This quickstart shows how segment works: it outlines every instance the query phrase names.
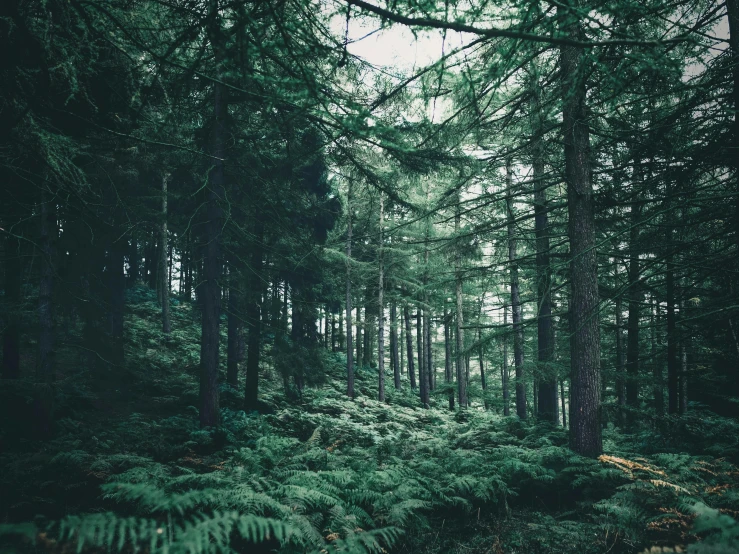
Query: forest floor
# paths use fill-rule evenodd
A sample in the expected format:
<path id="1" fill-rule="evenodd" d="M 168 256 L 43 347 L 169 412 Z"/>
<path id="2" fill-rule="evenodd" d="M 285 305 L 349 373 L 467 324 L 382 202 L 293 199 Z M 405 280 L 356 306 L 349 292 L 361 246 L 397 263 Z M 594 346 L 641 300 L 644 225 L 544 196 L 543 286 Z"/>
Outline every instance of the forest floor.
<path id="1" fill-rule="evenodd" d="M 432 409 L 421 409 L 412 391 L 389 389 L 387 404 L 376 402 L 376 370 L 365 368 L 357 372 L 358 396 L 353 402 L 344 396 L 344 355 L 322 352 L 320 375 L 301 397 L 285 398 L 280 375 L 265 367 L 260 392 L 265 408 L 262 414 L 240 411 L 242 393 L 221 388 L 222 426 L 214 431 L 198 428 L 198 325 L 190 305 L 174 304 L 172 336 L 161 335 L 157 302 L 141 289 L 128 296 L 126 368 L 84 369 L 83 352 L 71 347 L 59 349 L 60 379 L 55 437 L 43 442 L 29 439 L 23 424 L 13 419 L 24 413 L 22 382 L 0 393 L 0 535 L 0 551 L 79 552 L 270 552 L 525 553 L 616 553 L 654 551 L 739 552 L 739 470 L 739 424 L 696 407 L 684 417 L 641 417 L 628 434 L 609 425 L 604 431 L 605 454 L 596 460 L 576 456 L 567 447 L 567 430 L 478 410 L 448 412 L 445 395 L 436 395 Z M 68 329 L 70 345 L 75 339 L 75 329 Z"/>

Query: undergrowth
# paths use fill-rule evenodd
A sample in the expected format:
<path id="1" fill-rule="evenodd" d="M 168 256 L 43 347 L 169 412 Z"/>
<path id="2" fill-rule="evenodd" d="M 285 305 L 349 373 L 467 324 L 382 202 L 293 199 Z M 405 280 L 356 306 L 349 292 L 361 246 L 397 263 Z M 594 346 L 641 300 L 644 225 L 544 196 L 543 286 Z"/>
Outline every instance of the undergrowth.
<path id="1" fill-rule="evenodd" d="M 421 409 L 410 390 L 389 391 L 386 405 L 374 401 L 375 369 L 363 368 L 357 374 L 358 398 L 349 401 L 344 394 L 342 354 L 320 353 L 327 382 L 288 402 L 275 369 L 265 366 L 262 394 L 267 413 L 240 411 L 240 393 L 222 388 L 222 427 L 203 431 L 197 427 L 197 326 L 190 305 L 174 306 L 176 332 L 167 338 L 157 331 L 158 312 L 152 299 L 143 294 L 129 298 L 127 365 L 117 377 L 77 374 L 75 399 L 88 398 L 86 405 L 65 411 L 53 440 L 42 445 L 19 437 L 1 456 L 0 546 L 3 552 L 153 552 L 194 554 L 216 552 L 341 552 L 614 553 L 662 551 L 720 554 L 739 550 L 737 446 L 738 423 L 697 410 L 684 417 L 646 420 L 629 435 L 610 427 L 604 430 L 606 454 L 595 460 L 577 456 L 568 449 L 566 430 L 475 410 L 453 413 L 440 408 Z"/>

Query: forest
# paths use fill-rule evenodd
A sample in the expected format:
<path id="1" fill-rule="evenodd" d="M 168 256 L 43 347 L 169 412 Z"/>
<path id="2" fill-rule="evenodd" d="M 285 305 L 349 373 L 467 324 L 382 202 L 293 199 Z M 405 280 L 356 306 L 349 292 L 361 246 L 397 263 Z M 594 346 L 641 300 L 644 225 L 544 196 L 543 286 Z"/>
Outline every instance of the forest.
<path id="1" fill-rule="evenodd" d="M 1 0 L 0 16 L 0 552 L 23 554 L 409 553 L 428 554 L 730 554 L 739 546 L 739 0 Z"/>

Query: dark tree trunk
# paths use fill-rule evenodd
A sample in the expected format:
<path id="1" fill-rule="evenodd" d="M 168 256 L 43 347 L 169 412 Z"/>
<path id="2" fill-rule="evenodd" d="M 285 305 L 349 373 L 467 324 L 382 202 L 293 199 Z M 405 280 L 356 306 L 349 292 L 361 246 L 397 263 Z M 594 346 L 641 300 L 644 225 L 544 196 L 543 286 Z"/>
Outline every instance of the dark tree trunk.
<path id="1" fill-rule="evenodd" d="M 410 312 L 409 308 L 406 304 L 403 308 L 403 312 L 405 327 L 405 333 L 407 353 L 408 370 L 410 381 L 411 389 L 416 389 L 416 382 L 414 366 L 413 345 L 410 317 Z"/>
<path id="2" fill-rule="evenodd" d="M 264 223 L 259 217 L 255 217 L 254 230 L 254 242 L 251 255 L 251 285 L 248 294 L 249 296 L 245 314 L 248 327 L 248 341 L 246 367 L 245 392 L 245 410 L 255 410 L 258 406 L 259 372 L 261 341 L 261 321 L 263 284 L 262 273 L 263 269 L 264 237 Z"/>
<path id="3" fill-rule="evenodd" d="M 478 340 L 480 344 L 478 351 L 480 371 L 484 407 L 486 410 L 489 408 L 488 401 L 486 393 L 487 387 L 484 360 L 484 348 L 482 345 L 482 332 L 481 328 L 478 328 Z"/>
<path id="4" fill-rule="evenodd" d="M 135 234 L 131 238 L 128 255 L 129 261 L 129 280 L 132 285 L 136 283 L 140 277 L 139 251 L 138 244 L 138 240 Z"/>
<path id="5" fill-rule="evenodd" d="M 108 255 L 108 288 L 110 296 L 109 329 L 110 361 L 117 365 L 123 364 L 124 358 L 124 336 L 125 280 L 124 268 L 126 244 L 121 238 L 110 244 Z"/>
<path id="6" fill-rule="evenodd" d="M 627 346 L 626 373 L 627 377 L 626 388 L 626 404 L 632 408 L 637 408 L 639 404 L 638 392 L 639 388 L 639 325 L 641 296 L 639 282 L 640 274 L 638 245 L 639 237 L 638 223 L 640 218 L 640 209 L 636 198 L 631 207 L 630 225 L 628 282 L 629 288 L 628 300 Z"/>
<path id="7" fill-rule="evenodd" d="M 3 307 L 5 311 L 3 318 L 6 318 L 3 336 L 3 350 L 2 371 L 1 375 L 3 379 L 17 379 L 20 375 L 20 335 L 19 312 L 21 301 L 21 260 L 20 241 L 12 234 L 8 234 L 5 241 L 4 250 L 4 298 Z M 11 226 L 10 233 L 17 232 Z"/>
<path id="8" fill-rule="evenodd" d="M 42 438 L 47 438 L 52 434 L 55 369 L 53 305 L 54 277 L 54 249 L 57 232 L 57 226 L 55 206 L 47 191 L 43 189 L 40 208 L 41 226 L 40 240 L 41 270 L 41 278 L 39 284 L 39 303 L 38 307 L 40 334 L 38 343 L 37 379 L 37 392 L 34 401 L 35 422 L 38 435 Z"/>
<path id="9" fill-rule="evenodd" d="M 385 367 L 384 363 L 385 353 L 385 347 L 384 336 L 385 332 L 384 303 L 384 278 L 383 255 L 383 230 L 384 208 L 384 199 L 381 193 L 379 196 L 379 235 L 378 258 L 378 358 L 378 401 L 385 402 Z"/>
<path id="10" fill-rule="evenodd" d="M 508 343 L 507 334 L 504 334 L 502 338 L 503 345 L 502 376 L 501 374 L 504 416 L 510 416 L 510 403 L 509 380 L 508 349 Z M 504 329 L 507 326 L 508 319 L 507 316 L 508 312 L 506 304 L 503 308 Z"/>
<path id="11" fill-rule="evenodd" d="M 368 305 L 365 305 L 364 312 L 364 320 L 365 318 L 363 341 L 363 365 L 366 367 L 371 367 L 372 359 L 372 342 L 371 338 L 372 332 L 372 319 L 371 311 Z"/>
<path id="12" fill-rule="evenodd" d="M 238 390 L 238 376 L 239 370 L 238 365 L 240 357 L 241 324 L 240 303 L 240 296 L 238 273 L 233 262 L 229 265 L 229 282 L 228 301 L 227 324 L 227 382 L 234 390 Z"/>
<path id="13" fill-rule="evenodd" d="M 220 202 L 225 199 L 225 176 L 224 159 L 226 152 L 226 122 L 228 111 L 225 86 L 219 81 L 214 81 L 213 86 L 213 97 L 214 115 L 211 130 L 210 152 L 213 157 L 206 195 L 206 218 L 202 240 L 203 262 L 203 273 L 199 289 L 202 311 L 202 331 L 200 361 L 200 427 L 216 427 L 219 422 L 219 401 L 218 382 L 219 360 L 219 329 L 221 301 L 221 289 L 220 282 L 222 269 L 221 252 L 221 231 L 223 215 Z M 210 40 L 217 53 L 217 64 L 222 54 L 223 42 L 219 12 L 219 0 L 209 0 L 209 10 L 212 20 L 209 30 Z"/>
<path id="14" fill-rule="evenodd" d="M 653 300 L 651 304 L 651 318 L 650 327 L 651 349 L 650 353 L 653 366 L 653 395 L 656 415 L 664 415 L 664 404 L 662 380 L 663 380 L 662 369 L 662 361 L 659 359 L 657 349 L 657 326 L 659 318 L 659 304 Z"/>
<path id="15" fill-rule="evenodd" d="M 549 253 L 550 247 L 548 214 L 542 139 L 543 128 L 541 113 L 538 82 L 533 84 L 534 92 L 534 113 L 536 132 L 533 150 L 534 205 L 536 248 L 537 302 L 538 307 L 537 322 L 537 355 L 539 375 L 537 417 L 541 420 L 557 425 L 558 421 L 557 390 L 557 374 L 552 365 L 554 350 L 554 328 L 552 320 L 551 298 L 552 278 Z"/>
<path id="16" fill-rule="evenodd" d="M 162 329 L 164 334 L 169 334 L 171 330 L 170 309 L 169 296 L 171 285 L 171 270 L 168 272 L 168 252 L 170 252 L 171 245 L 167 248 L 168 238 L 167 224 L 168 210 L 168 195 L 167 188 L 169 175 L 164 175 L 162 179 L 162 221 L 160 235 L 161 253 L 160 276 L 160 286 L 162 290 Z"/>
<path id="17" fill-rule="evenodd" d="M 683 328 L 679 344 L 680 363 L 679 364 L 679 413 L 684 415 L 687 411 L 688 393 L 688 340 L 687 329 Z M 680 316 L 681 320 L 686 319 L 685 312 L 685 308 L 684 295 L 681 294 L 680 303 Z"/>
<path id="18" fill-rule="evenodd" d="M 506 177 L 507 183 L 506 210 L 508 221 L 507 229 L 508 241 L 508 259 L 510 267 L 510 284 L 514 349 L 516 411 L 519 418 L 526 419 L 527 415 L 527 406 L 525 376 L 524 372 L 522 307 L 520 299 L 517 254 L 517 247 L 515 235 L 512 190 L 512 174 L 510 158 L 506 162 Z"/>
<path id="19" fill-rule="evenodd" d="M 668 412 L 675 415 L 679 410 L 678 387 L 678 359 L 676 329 L 675 298 L 674 271 L 672 262 L 668 259 L 666 273 L 666 294 L 667 348 L 668 398 Z"/>
<path id="20" fill-rule="evenodd" d="M 566 396 L 565 392 L 564 379 L 560 381 L 560 393 L 561 403 L 562 419 L 562 423 L 563 427 L 567 428 L 567 423 Z"/>
<path id="21" fill-rule="evenodd" d="M 733 160 L 734 170 L 734 189 L 737 194 L 735 202 L 735 240 L 739 247 L 739 0 L 725 0 L 728 18 L 729 34 L 729 40 L 731 60 L 733 87 L 732 85 L 733 109 L 734 111 L 732 151 L 727 158 Z"/>
<path id="22" fill-rule="evenodd" d="M 445 302 L 444 317 L 445 349 L 445 382 L 451 389 L 451 385 L 453 382 L 453 373 L 452 358 L 451 345 L 450 328 L 451 316 L 448 311 Z M 454 391 L 450 390 L 448 397 L 449 409 L 453 411 L 455 406 L 455 398 Z"/>
<path id="23" fill-rule="evenodd" d="M 623 425 L 625 417 L 625 412 L 624 408 L 626 404 L 625 381 L 624 382 L 626 360 L 624 352 L 623 339 L 622 302 L 619 294 L 615 301 L 616 331 L 616 371 L 615 386 L 616 390 L 618 414 L 617 415 L 619 424 Z"/>
<path id="24" fill-rule="evenodd" d="M 467 388 L 464 353 L 464 336 L 463 299 L 461 265 L 461 254 L 458 249 L 455 255 L 455 284 L 456 306 L 456 327 L 455 331 L 456 339 L 456 356 L 458 397 L 460 409 L 465 409 L 468 405 Z M 458 192 L 457 205 L 455 212 L 455 233 L 459 233 L 461 224 L 460 201 L 460 196 Z"/>
<path id="25" fill-rule="evenodd" d="M 426 406 L 427 388 L 427 378 L 425 364 L 425 351 L 423 323 L 423 317 L 422 310 L 418 306 L 416 313 L 416 329 L 418 365 L 419 369 L 418 374 L 418 382 L 420 398 L 422 405 Z"/>
<path id="26" fill-rule="evenodd" d="M 357 320 L 356 325 L 356 360 L 357 368 L 360 368 L 363 360 L 362 355 L 362 344 L 363 346 L 362 328 L 363 326 L 361 318 L 361 308 L 357 306 L 356 313 Z M 347 333 L 351 333 L 351 329 L 349 329 Z"/>
<path id="27" fill-rule="evenodd" d="M 397 308 L 395 300 L 393 300 L 390 310 L 390 336 L 391 358 L 391 363 L 393 372 L 395 388 L 399 390 L 401 387 L 401 379 L 399 357 L 399 351 L 397 325 Z"/>
<path id="28" fill-rule="evenodd" d="M 191 232 L 188 230 L 186 238 L 186 246 L 185 250 L 182 254 L 183 262 L 184 280 L 184 291 L 183 296 L 188 301 L 192 301 L 193 283 L 193 256 L 191 240 Z"/>
<path id="29" fill-rule="evenodd" d="M 590 175 L 588 111 L 586 103 L 585 73 L 582 67 L 583 53 L 578 47 L 568 45 L 561 47 L 560 66 L 563 101 L 563 128 L 569 228 L 571 297 L 570 301 L 572 345 L 570 407 L 570 447 L 577 453 L 588 456 L 598 456 L 602 451 L 602 443 L 600 419 L 600 347 L 598 317 L 599 294 L 598 289 L 593 189 Z M 576 40 L 583 37 L 581 25 L 575 10 L 580 9 L 580 0 L 569 0 L 556 9 L 563 35 Z"/>

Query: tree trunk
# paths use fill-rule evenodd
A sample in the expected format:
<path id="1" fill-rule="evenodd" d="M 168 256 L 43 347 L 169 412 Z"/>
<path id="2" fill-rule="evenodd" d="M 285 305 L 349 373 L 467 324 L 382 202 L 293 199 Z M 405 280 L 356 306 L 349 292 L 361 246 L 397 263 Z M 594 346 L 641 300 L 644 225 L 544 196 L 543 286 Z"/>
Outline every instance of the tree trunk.
<path id="1" fill-rule="evenodd" d="M 213 121 L 210 140 L 210 152 L 213 157 L 209 174 L 206 196 L 206 220 L 202 239 L 203 263 L 202 281 L 199 287 L 202 313 L 202 331 L 200 361 L 200 427 L 216 427 L 219 421 L 219 398 L 218 385 L 221 293 L 220 280 L 222 271 L 221 252 L 221 231 L 223 215 L 220 202 L 225 199 L 225 178 L 224 157 L 226 153 L 226 122 L 228 111 L 225 86 L 217 79 L 213 84 Z M 217 63 L 219 63 L 222 37 L 218 0 L 209 0 L 209 10 L 212 20 L 209 30 L 210 41 L 217 53 Z"/>
<path id="2" fill-rule="evenodd" d="M 640 207 L 636 198 L 631 206 L 630 225 L 628 281 L 629 291 L 628 297 L 627 348 L 626 371 L 627 380 L 626 385 L 626 404 L 632 408 L 638 408 L 639 404 L 638 392 L 639 388 L 639 325 L 641 296 L 639 283 L 640 273 L 638 244 L 639 236 L 638 224 L 640 217 Z"/>
<path id="3" fill-rule="evenodd" d="M 410 319 L 410 313 L 408 305 L 404 305 L 403 310 L 403 314 L 405 326 L 405 333 L 407 353 L 408 370 L 410 381 L 411 389 L 416 389 L 416 383 L 414 366 L 413 347 L 413 343 Z"/>
<path id="4" fill-rule="evenodd" d="M 468 405 L 467 388 L 464 354 L 464 332 L 462 276 L 461 271 L 461 254 L 458 248 L 455 254 L 455 284 L 456 306 L 456 327 L 455 331 L 456 339 L 456 354 L 458 397 L 460 409 L 465 409 Z M 460 202 L 461 198 L 458 192 L 456 211 L 455 209 L 455 234 L 459 234 L 461 223 Z"/>
<path id="5" fill-rule="evenodd" d="M 567 419 L 566 412 L 567 414 L 566 406 L 565 383 L 564 378 L 560 382 L 560 391 L 561 403 L 562 419 L 562 423 L 563 427 L 567 428 Z"/>
<path id="6" fill-rule="evenodd" d="M 537 297 L 538 312 L 537 317 L 537 355 L 539 378 L 537 416 L 540 420 L 549 422 L 556 425 L 558 421 L 557 392 L 557 375 L 552 365 L 554 350 L 554 328 L 552 320 L 551 299 L 552 282 L 549 251 L 550 247 L 548 214 L 542 139 L 543 127 L 541 112 L 539 83 L 534 80 L 533 87 L 533 112 L 535 135 L 533 146 L 534 212 L 535 218 Z"/>
<path id="7" fill-rule="evenodd" d="M 128 275 L 131 285 L 135 285 L 140 276 L 139 253 L 138 244 L 138 240 L 135 234 L 132 235 L 130 244 L 128 257 L 129 259 L 129 264 Z"/>
<path id="8" fill-rule="evenodd" d="M 522 308 L 520 299 L 517 254 L 517 244 L 515 236 L 512 190 L 512 177 L 511 160 L 506 159 L 506 176 L 507 188 L 506 201 L 508 248 L 508 258 L 510 266 L 510 284 L 514 348 L 516 411 L 519 418 L 526 419 L 527 415 L 527 405 L 523 353 L 523 337 Z"/>
<path id="9" fill-rule="evenodd" d="M 418 377 L 419 394 L 422 405 L 426 406 L 427 390 L 427 377 L 425 363 L 426 354 L 425 345 L 425 336 L 423 326 L 423 314 L 419 305 L 416 312 L 416 326 L 417 348 L 418 364 L 419 368 Z"/>
<path id="10" fill-rule="evenodd" d="M 624 378 L 625 374 L 625 358 L 623 342 L 623 337 L 622 304 L 620 294 L 615 301 L 616 337 L 616 373 L 615 384 L 617 400 L 617 410 L 618 424 L 624 425 L 626 399 Z"/>
<path id="11" fill-rule="evenodd" d="M 124 322 L 125 300 L 125 288 L 126 284 L 124 270 L 126 242 L 119 238 L 109 244 L 108 261 L 108 287 L 110 303 L 109 322 L 109 352 L 110 360 L 113 364 L 120 365 L 124 362 Z"/>
<path id="12" fill-rule="evenodd" d="M 53 411 L 55 370 L 53 294 L 54 288 L 54 244 L 57 232 L 56 212 L 54 203 L 44 186 L 41 197 L 40 213 L 41 221 L 40 247 L 41 261 L 41 276 L 39 284 L 39 303 L 38 308 L 40 333 L 38 343 L 38 354 L 36 378 L 37 382 L 37 392 L 34 402 L 35 423 L 39 437 L 44 438 L 51 436 L 53 424 Z"/>
<path id="13" fill-rule="evenodd" d="M 362 362 L 363 361 L 362 354 L 362 348 L 363 340 L 362 333 L 361 308 L 357 306 L 356 313 L 356 343 L 356 360 L 357 368 L 361 368 Z M 351 328 L 347 331 L 351 334 Z"/>
<path id="14" fill-rule="evenodd" d="M 484 407 L 486 410 L 489 408 L 488 404 L 488 400 L 486 394 L 487 387 L 485 371 L 484 362 L 484 349 L 482 345 L 482 332 L 480 327 L 478 327 L 478 340 L 480 344 L 478 351 L 482 390 Z M 480 323 L 478 320 L 478 324 Z"/>
<path id="15" fill-rule="evenodd" d="M 384 283 L 383 250 L 383 230 L 384 208 L 384 200 L 381 192 L 379 198 L 379 208 L 380 213 L 379 222 L 378 270 L 378 373 L 378 399 L 381 403 L 385 401 L 385 367 L 384 362 L 385 354 L 384 333 L 385 329 L 384 304 Z"/>
<path id="16" fill-rule="evenodd" d="M 238 389 L 238 369 L 241 327 L 241 320 L 239 296 L 239 274 L 235 266 L 235 261 L 229 264 L 229 281 L 228 302 L 227 325 L 227 382 L 234 390 Z"/>
<path id="17" fill-rule="evenodd" d="M 163 175 L 162 182 L 162 221 L 160 235 L 161 251 L 160 280 L 160 285 L 162 289 L 162 330 L 164 334 L 169 334 L 171 331 L 170 310 L 169 295 L 171 279 L 171 274 L 168 270 L 167 225 L 168 211 L 167 203 L 168 199 L 168 194 L 167 190 L 169 175 Z"/>
<path id="18" fill-rule="evenodd" d="M 13 235 L 17 231 L 9 225 L 9 233 L 6 238 L 4 248 L 4 300 L 3 304 L 5 323 L 3 335 L 3 350 L 2 371 L 1 375 L 3 379 L 17 379 L 20 375 L 20 334 L 19 311 L 21 303 L 21 260 L 20 241 Z"/>
<path id="19" fill-rule="evenodd" d="M 684 415 L 687 411 L 688 393 L 688 359 L 687 355 L 688 347 L 688 340 L 687 329 L 683 328 L 679 343 L 680 356 L 679 373 L 679 413 Z M 680 306 L 680 316 L 681 320 L 686 320 L 684 295 L 681 294 L 679 306 Z"/>
<path id="20" fill-rule="evenodd" d="M 254 230 L 254 243 L 252 247 L 251 270 L 252 275 L 248 303 L 246 307 L 246 318 L 249 331 L 247 353 L 245 387 L 245 410 L 253 410 L 258 409 L 259 370 L 261 343 L 261 309 L 263 285 L 262 274 L 263 259 L 264 223 L 259 217 L 255 217 Z"/>
<path id="21" fill-rule="evenodd" d="M 450 390 L 448 397 L 449 409 L 453 411 L 455 406 L 455 398 L 454 391 L 450 389 L 453 382 L 452 351 L 451 350 L 450 323 L 451 317 L 447 309 L 445 300 L 444 315 L 445 352 L 445 381 Z"/>
<path id="22" fill-rule="evenodd" d="M 675 414 L 679 412 L 678 383 L 679 385 L 676 327 L 675 300 L 674 271 L 672 261 L 668 259 L 665 278 L 666 280 L 666 297 L 667 345 L 668 400 L 668 413 Z"/>
<path id="23" fill-rule="evenodd" d="M 662 361 L 658 358 L 657 347 L 657 323 L 659 319 L 659 304 L 652 298 L 651 307 L 650 331 L 651 345 L 651 356 L 653 367 L 653 395 L 656 415 L 660 416 L 664 414 L 664 403 L 662 381 Z"/>
<path id="24" fill-rule="evenodd" d="M 504 416 L 510 416 L 510 410 L 509 376 L 508 355 L 508 344 L 507 333 L 502 336 L 503 345 L 502 378 L 502 392 L 503 398 Z M 508 320 L 507 316 L 508 312 L 505 304 L 503 310 L 504 328 L 506 328 Z"/>
<path id="25" fill-rule="evenodd" d="M 729 159 L 733 160 L 734 168 L 734 189 L 737 193 L 737 197 L 735 201 L 735 240 L 739 248 L 739 0 L 725 0 L 728 18 L 729 36 L 729 43 L 730 47 L 733 87 L 733 108 L 734 112 L 733 129 L 732 152 L 730 152 Z"/>
<path id="26" fill-rule="evenodd" d="M 399 355 L 398 335 L 397 324 L 397 307 L 396 302 L 394 299 L 391 304 L 390 315 L 390 332 L 391 354 L 391 361 L 394 379 L 394 386 L 398 391 L 401 387 L 401 379 Z"/>
<path id="27" fill-rule="evenodd" d="M 560 66 L 563 100 L 563 124 L 565 164 L 565 179 L 567 183 L 568 218 L 571 263 L 570 268 L 571 291 L 570 308 L 572 316 L 571 336 L 572 344 L 570 407 L 570 447 L 577 453 L 588 456 L 598 456 L 602 451 L 602 443 L 600 419 L 600 347 L 598 317 L 599 294 L 598 289 L 593 189 L 590 175 L 588 112 L 586 101 L 585 72 L 582 67 L 583 53 L 578 47 L 568 45 L 561 47 Z M 568 0 L 557 8 L 562 34 L 576 40 L 583 38 L 581 25 L 573 8 L 580 8 L 580 0 Z"/>

